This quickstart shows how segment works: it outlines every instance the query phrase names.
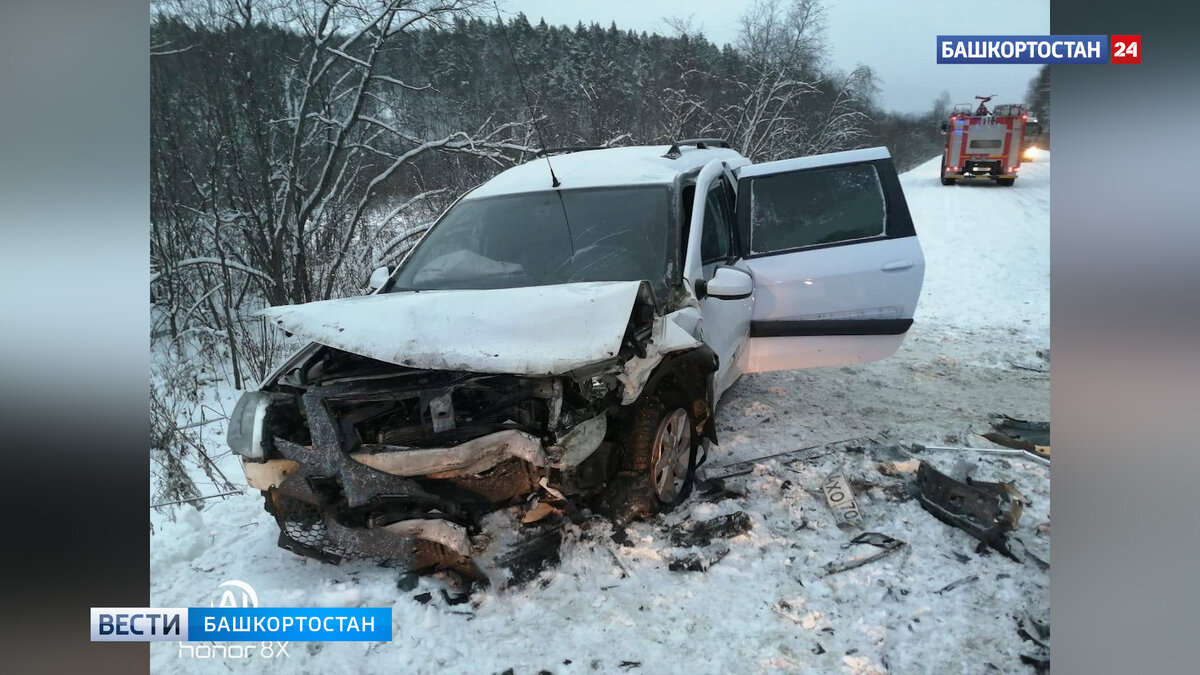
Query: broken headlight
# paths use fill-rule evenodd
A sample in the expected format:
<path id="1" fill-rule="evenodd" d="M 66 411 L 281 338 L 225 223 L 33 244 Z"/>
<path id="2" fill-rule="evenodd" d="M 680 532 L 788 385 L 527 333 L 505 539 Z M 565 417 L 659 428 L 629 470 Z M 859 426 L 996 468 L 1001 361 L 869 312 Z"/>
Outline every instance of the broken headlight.
<path id="1" fill-rule="evenodd" d="M 268 393 L 259 391 L 247 391 L 241 396 L 233 411 L 227 433 L 227 444 L 233 452 L 250 460 L 261 461 L 265 458 L 265 449 L 263 445 L 263 432 L 266 413 L 272 399 Z"/>

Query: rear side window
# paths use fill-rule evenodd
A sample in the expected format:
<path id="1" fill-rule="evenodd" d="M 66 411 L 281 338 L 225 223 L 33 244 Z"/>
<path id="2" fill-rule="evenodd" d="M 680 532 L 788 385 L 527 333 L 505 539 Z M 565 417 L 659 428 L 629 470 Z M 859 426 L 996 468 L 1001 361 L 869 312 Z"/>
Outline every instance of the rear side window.
<path id="1" fill-rule="evenodd" d="M 757 177 L 751 180 L 750 221 L 750 253 L 766 253 L 884 236 L 887 216 L 883 189 L 876 168 L 871 164 L 851 164 Z"/>

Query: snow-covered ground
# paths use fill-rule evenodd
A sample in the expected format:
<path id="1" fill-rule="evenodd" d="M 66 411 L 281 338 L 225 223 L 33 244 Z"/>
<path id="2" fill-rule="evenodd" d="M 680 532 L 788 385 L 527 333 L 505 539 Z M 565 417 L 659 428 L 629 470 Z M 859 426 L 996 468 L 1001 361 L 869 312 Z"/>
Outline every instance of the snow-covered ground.
<path id="1" fill-rule="evenodd" d="M 327 673 L 398 672 L 720 672 L 1032 672 L 1018 657 L 1039 652 L 1018 635 L 1019 619 L 1049 620 L 1049 572 L 1031 559 L 1019 564 L 994 553 L 977 554 L 975 539 L 938 521 L 895 489 L 912 476 L 886 477 L 876 469 L 894 453 L 880 448 L 860 452 L 835 452 L 807 462 L 761 462 L 751 474 L 726 481 L 733 494 L 709 500 L 695 497 L 670 515 L 631 526 L 626 546 L 612 542 L 610 525 L 600 519 L 567 531 L 560 565 L 519 590 L 478 592 L 469 603 L 448 607 L 429 578 L 409 592 L 397 589 L 397 571 L 360 563 L 329 566 L 295 556 L 276 547 L 277 529 L 256 492 L 181 509 L 174 522 L 152 513 L 151 596 L 153 606 L 206 606 L 217 584 L 235 578 L 253 585 L 263 606 L 393 606 L 393 643 L 292 643 L 287 669 Z M 722 446 L 711 460 L 712 466 L 850 438 L 882 444 L 990 445 L 970 432 L 985 430 L 991 412 L 1044 421 L 1049 414 L 1049 343 L 1049 155 L 1024 166 L 1015 186 L 940 185 L 936 158 L 901 177 L 927 259 L 926 281 L 916 323 L 901 351 L 889 360 L 857 367 L 744 377 L 727 395 L 717 416 Z M 1050 497 L 1049 468 L 1021 460 L 972 454 L 978 479 L 1011 481 L 1030 501 L 1016 534 L 1018 556 L 1026 550 L 1048 562 Z M 818 489 L 824 476 L 839 467 L 858 485 L 865 530 L 883 533 L 908 543 L 887 558 L 825 577 L 824 564 L 876 552 L 871 546 L 844 547 L 856 532 L 838 529 Z M 669 559 L 683 552 L 667 540 L 670 525 L 739 511 L 750 513 L 753 529 L 726 542 L 731 552 L 706 572 L 669 572 Z M 260 659 L 197 660 L 181 657 L 175 643 L 151 644 L 153 671 L 267 671 L 285 666 Z M 235 392 L 216 386 L 204 394 L 213 407 L 232 410 Z M 222 447 L 222 424 L 203 426 L 207 447 Z M 951 453 L 921 455 L 947 472 L 956 464 Z M 220 460 L 227 475 L 241 477 L 235 458 L 225 454 Z M 434 598 L 424 605 L 412 597 L 428 590 Z M 960 579 L 970 579 L 952 590 L 938 591 Z"/>

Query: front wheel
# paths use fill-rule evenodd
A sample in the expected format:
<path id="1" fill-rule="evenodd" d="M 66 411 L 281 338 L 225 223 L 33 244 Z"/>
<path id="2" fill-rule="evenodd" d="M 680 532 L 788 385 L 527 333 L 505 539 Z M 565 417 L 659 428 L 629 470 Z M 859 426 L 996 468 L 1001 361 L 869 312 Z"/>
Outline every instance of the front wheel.
<path id="1" fill-rule="evenodd" d="M 657 398 L 640 403 L 626 438 L 627 468 L 637 471 L 647 478 L 655 498 L 662 510 L 669 510 L 685 500 L 693 487 L 697 444 L 693 431 L 694 423 L 691 413 L 685 406 L 661 403 Z"/>
<path id="2" fill-rule="evenodd" d="M 655 495 L 663 504 L 672 505 L 682 501 L 690 490 L 693 479 L 694 466 L 691 418 L 684 408 L 676 408 L 665 414 L 656 432 L 651 459 L 652 470 L 651 481 Z"/>

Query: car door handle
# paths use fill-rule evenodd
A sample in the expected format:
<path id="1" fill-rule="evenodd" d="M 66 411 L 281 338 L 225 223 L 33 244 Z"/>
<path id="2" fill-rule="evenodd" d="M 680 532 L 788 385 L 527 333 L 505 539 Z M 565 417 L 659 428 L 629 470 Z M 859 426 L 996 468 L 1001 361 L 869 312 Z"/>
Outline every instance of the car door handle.
<path id="1" fill-rule="evenodd" d="M 900 260 L 896 261 L 890 262 L 882 266 L 881 270 L 885 272 L 891 272 L 900 271 L 912 268 L 915 264 L 909 260 Z"/>

